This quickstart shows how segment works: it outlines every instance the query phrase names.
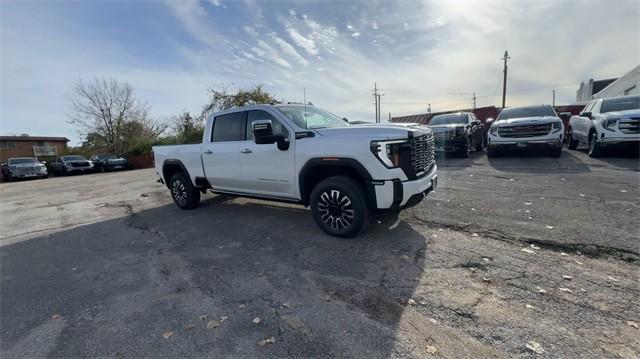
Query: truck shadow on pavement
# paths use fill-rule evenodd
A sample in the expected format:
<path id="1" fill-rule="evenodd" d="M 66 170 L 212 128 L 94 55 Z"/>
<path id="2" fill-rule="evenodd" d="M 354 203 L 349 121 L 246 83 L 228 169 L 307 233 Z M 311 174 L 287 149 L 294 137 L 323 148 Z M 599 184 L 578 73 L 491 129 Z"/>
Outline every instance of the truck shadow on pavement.
<path id="1" fill-rule="evenodd" d="M 471 151 L 469 158 L 464 158 L 458 157 L 453 154 L 447 153 L 438 153 L 436 156 L 436 164 L 438 165 L 438 169 L 442 171 L 451 171 L 464 170 L 464 169 L 472 166 L 477 165 L 478 160 L 487 155 L 485 151 Z"/>
<path id="2" fill-rule="evenodd" d="M 411 351 L 418 344 L 398 335 L 398 328 L 406 305 L 423 274 L 426 239 L 402 221 L 393 231 L 376 225 L 357 239 L 343 240 L 327 236 L 316 226 L 307 210 L 298 207 L 216 196 L 203 202 L 196 211 L 180 211 L 173 204 L 1 247 L 1 357 L 81 356 L 174 357 L 283 356 L 382 357 L 416 354 Z"/>
<path id="3" fill-rule="evenodd" d="M 505 152 L 501 153 L 499 157 L 488 158 L 489 165 L 495 169 L 501 171 L 519 172 L 528 173 L 555 173 L 559 174 L 580 173 L 587 173 L 591 171 L 589 165 L 569 151 L 563 150 L 562 155 L 558 158 L 550 157 L 543 154 L 538 154 L 534 152 L 530 152 L 514 150 L 514 151 Z"/>

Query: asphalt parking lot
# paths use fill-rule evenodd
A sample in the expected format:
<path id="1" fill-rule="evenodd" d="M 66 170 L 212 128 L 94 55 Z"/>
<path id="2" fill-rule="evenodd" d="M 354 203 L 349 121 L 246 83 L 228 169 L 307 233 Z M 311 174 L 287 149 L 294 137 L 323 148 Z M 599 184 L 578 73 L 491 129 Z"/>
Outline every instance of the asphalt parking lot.
<path id="1" fill-rule="evenodd" d="M 440 158 L 439 189 L 418 206 L 403 212 L 398 223 L 374 223 L 363 236 L 348 241 L 323 235 L 304 207 L 207 194 L 196 211 L 182 211 L 174 206 L 165 187 L 155 182 L 153 169 L 1 184 L 0 285 L 1 357 L 203 357 L 303 357 L 318 356 L 349 357 L 636 357 L 640 356 L 640 289 L 638 285 L 640 257 L 640 165 L 637 157 L 592 159 L 582 151 L 565 151 L 560 158 L 521 156 L 490 159 L 476 152 L 468 159 Z"/>

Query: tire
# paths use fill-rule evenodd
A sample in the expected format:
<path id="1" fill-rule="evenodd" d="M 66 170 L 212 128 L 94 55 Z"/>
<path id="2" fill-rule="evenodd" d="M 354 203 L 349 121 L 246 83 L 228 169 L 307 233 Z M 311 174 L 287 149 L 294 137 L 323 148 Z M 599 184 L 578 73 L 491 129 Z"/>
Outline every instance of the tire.
<path id="1" fill-rule="evenodd" d="M 589 139 L 588 146 L 589 144 L 588 152 L 589 156 L 593 158 L 599 157 L 601 156 L 603 151 L 602 150 L 601 146 L 597 143 L 597 132 L 593 131 L 589 133 Z"/>
<path id="2" fill-rule="evenodd" d="M 572 131 L 570 129 L 568 136 L 568 148 L 572 150 L 575 150 L 577 147 L 579 143 L 578 141 L 573 139 L 572 135 Z"/>
<path id="3" fill-rule="evenodd" d="M 169 186 L 174 203 L 180 208 L 184 210 L 188 210 L 195 209 L 200 204 L 200 192 L 192 186 L 191 182 L 184 173 L 180 172 L 173 175 L 169 182 Z"/>
<path id="4" fill-rule="evenodd" d="M 480 138 L 478 143 L 476 143 L 475 150 L 479 152 L 483 150 L 483 140 L 484 139 Z"/>
<path id="5" fill-rule="evenodd" d="M 470 155 L 471 139 L 467 139 L 467 140 L 463 148 L 458 151 L 457 156 L 463 158 L 469 158 Z"/>
<path id="6" fill-rule="evenodd" d="M 325 232 L 330 235 L 338 237 L 347 238 L 356 236 L 364 230 L 368 224 L 370 217 L 369 209 L 367 205 L 366 196 L 365 192 L 361 185 L 350 178 L 345 176 L 334 176 L 323 180 L 313 188 L 310 198 L 310 204 L 313 217 L 318 226 Z"/>

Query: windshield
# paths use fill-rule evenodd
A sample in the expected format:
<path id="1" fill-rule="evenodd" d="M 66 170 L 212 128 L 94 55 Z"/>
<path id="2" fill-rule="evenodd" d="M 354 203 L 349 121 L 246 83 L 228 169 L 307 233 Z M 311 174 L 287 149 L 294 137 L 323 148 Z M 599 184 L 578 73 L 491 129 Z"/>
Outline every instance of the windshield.
<path id="1" fill-rule="evenodd" d="M 497 119 L 498 120 L 503 120 L 517 118 L 536 117 L 551 116 L 555 117 L 557 116 L 554 109 L 550 106 L 534 106 L 530 107 L 526 107 L 510 108 L 502 110 Z"/>
<path id="2" fill-rule="evenodd" d="M 450 115 L 440 115 L 433 117 L 429 123 L 429 125 L 438 125 L 459 124 L 466 124 L 468 120 L 468 115 L 464 114 L 452 114 Z"/>
<path id="3" fill-rule="evenodd" d="M 80 156 L 64 156 L 61 158 L 65 161 L 86 161 L 86 159 L 84 157 Z"/>
<path id="4" fill-rule="evenodd" d="M 30 164 L 39 162 L 34 158 L 15 158 L 13 159 L 9 159 L 8 162 L 9 165 L 26 164 Z"/>
<path id="5" fill-rule="evenodd" d="M 627 97 L 615 98 L 603 100 L 601 107 L 601 113 L 639 109 L 640 109 L 640 96 L 635 96 L 633 97 Z"/>
<path id="6" fill-rule="evenodd" d="M 317 129 L 324 128 L 347 127 L 350 125 L 349 124 L 337 116 L 321 109 L 310 106 L 280 106 L 275 107 L 298 126 L 304 129 Z"/>

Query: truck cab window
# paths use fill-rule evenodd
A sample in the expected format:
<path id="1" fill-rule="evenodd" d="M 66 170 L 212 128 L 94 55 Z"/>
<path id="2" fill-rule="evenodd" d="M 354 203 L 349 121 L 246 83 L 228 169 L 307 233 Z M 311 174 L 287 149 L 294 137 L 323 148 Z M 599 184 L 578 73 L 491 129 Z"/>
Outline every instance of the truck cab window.
<path id="1" fill-rule="evenodd" d="M 245 140 L 245 128 L 242 118 L 242 111 L 218 116 L 214 120 L 211 141 L 214 142 L 241 141 Z"/>
<path id="2" fill-rule="evenodd" d="M 246 139 L 249 141 L 253 141 L 254 137 L 252 127 L 253 122 L 259 120 L 272 120 L 273 135 L 281 135 L 288 139 L 289 135 L 288 130 L 282 125 L 283 124 L 270 114 L 265 111 L 259 110 L 254 110 L 252 111 L 248 111 L 246 131 Z"/>

